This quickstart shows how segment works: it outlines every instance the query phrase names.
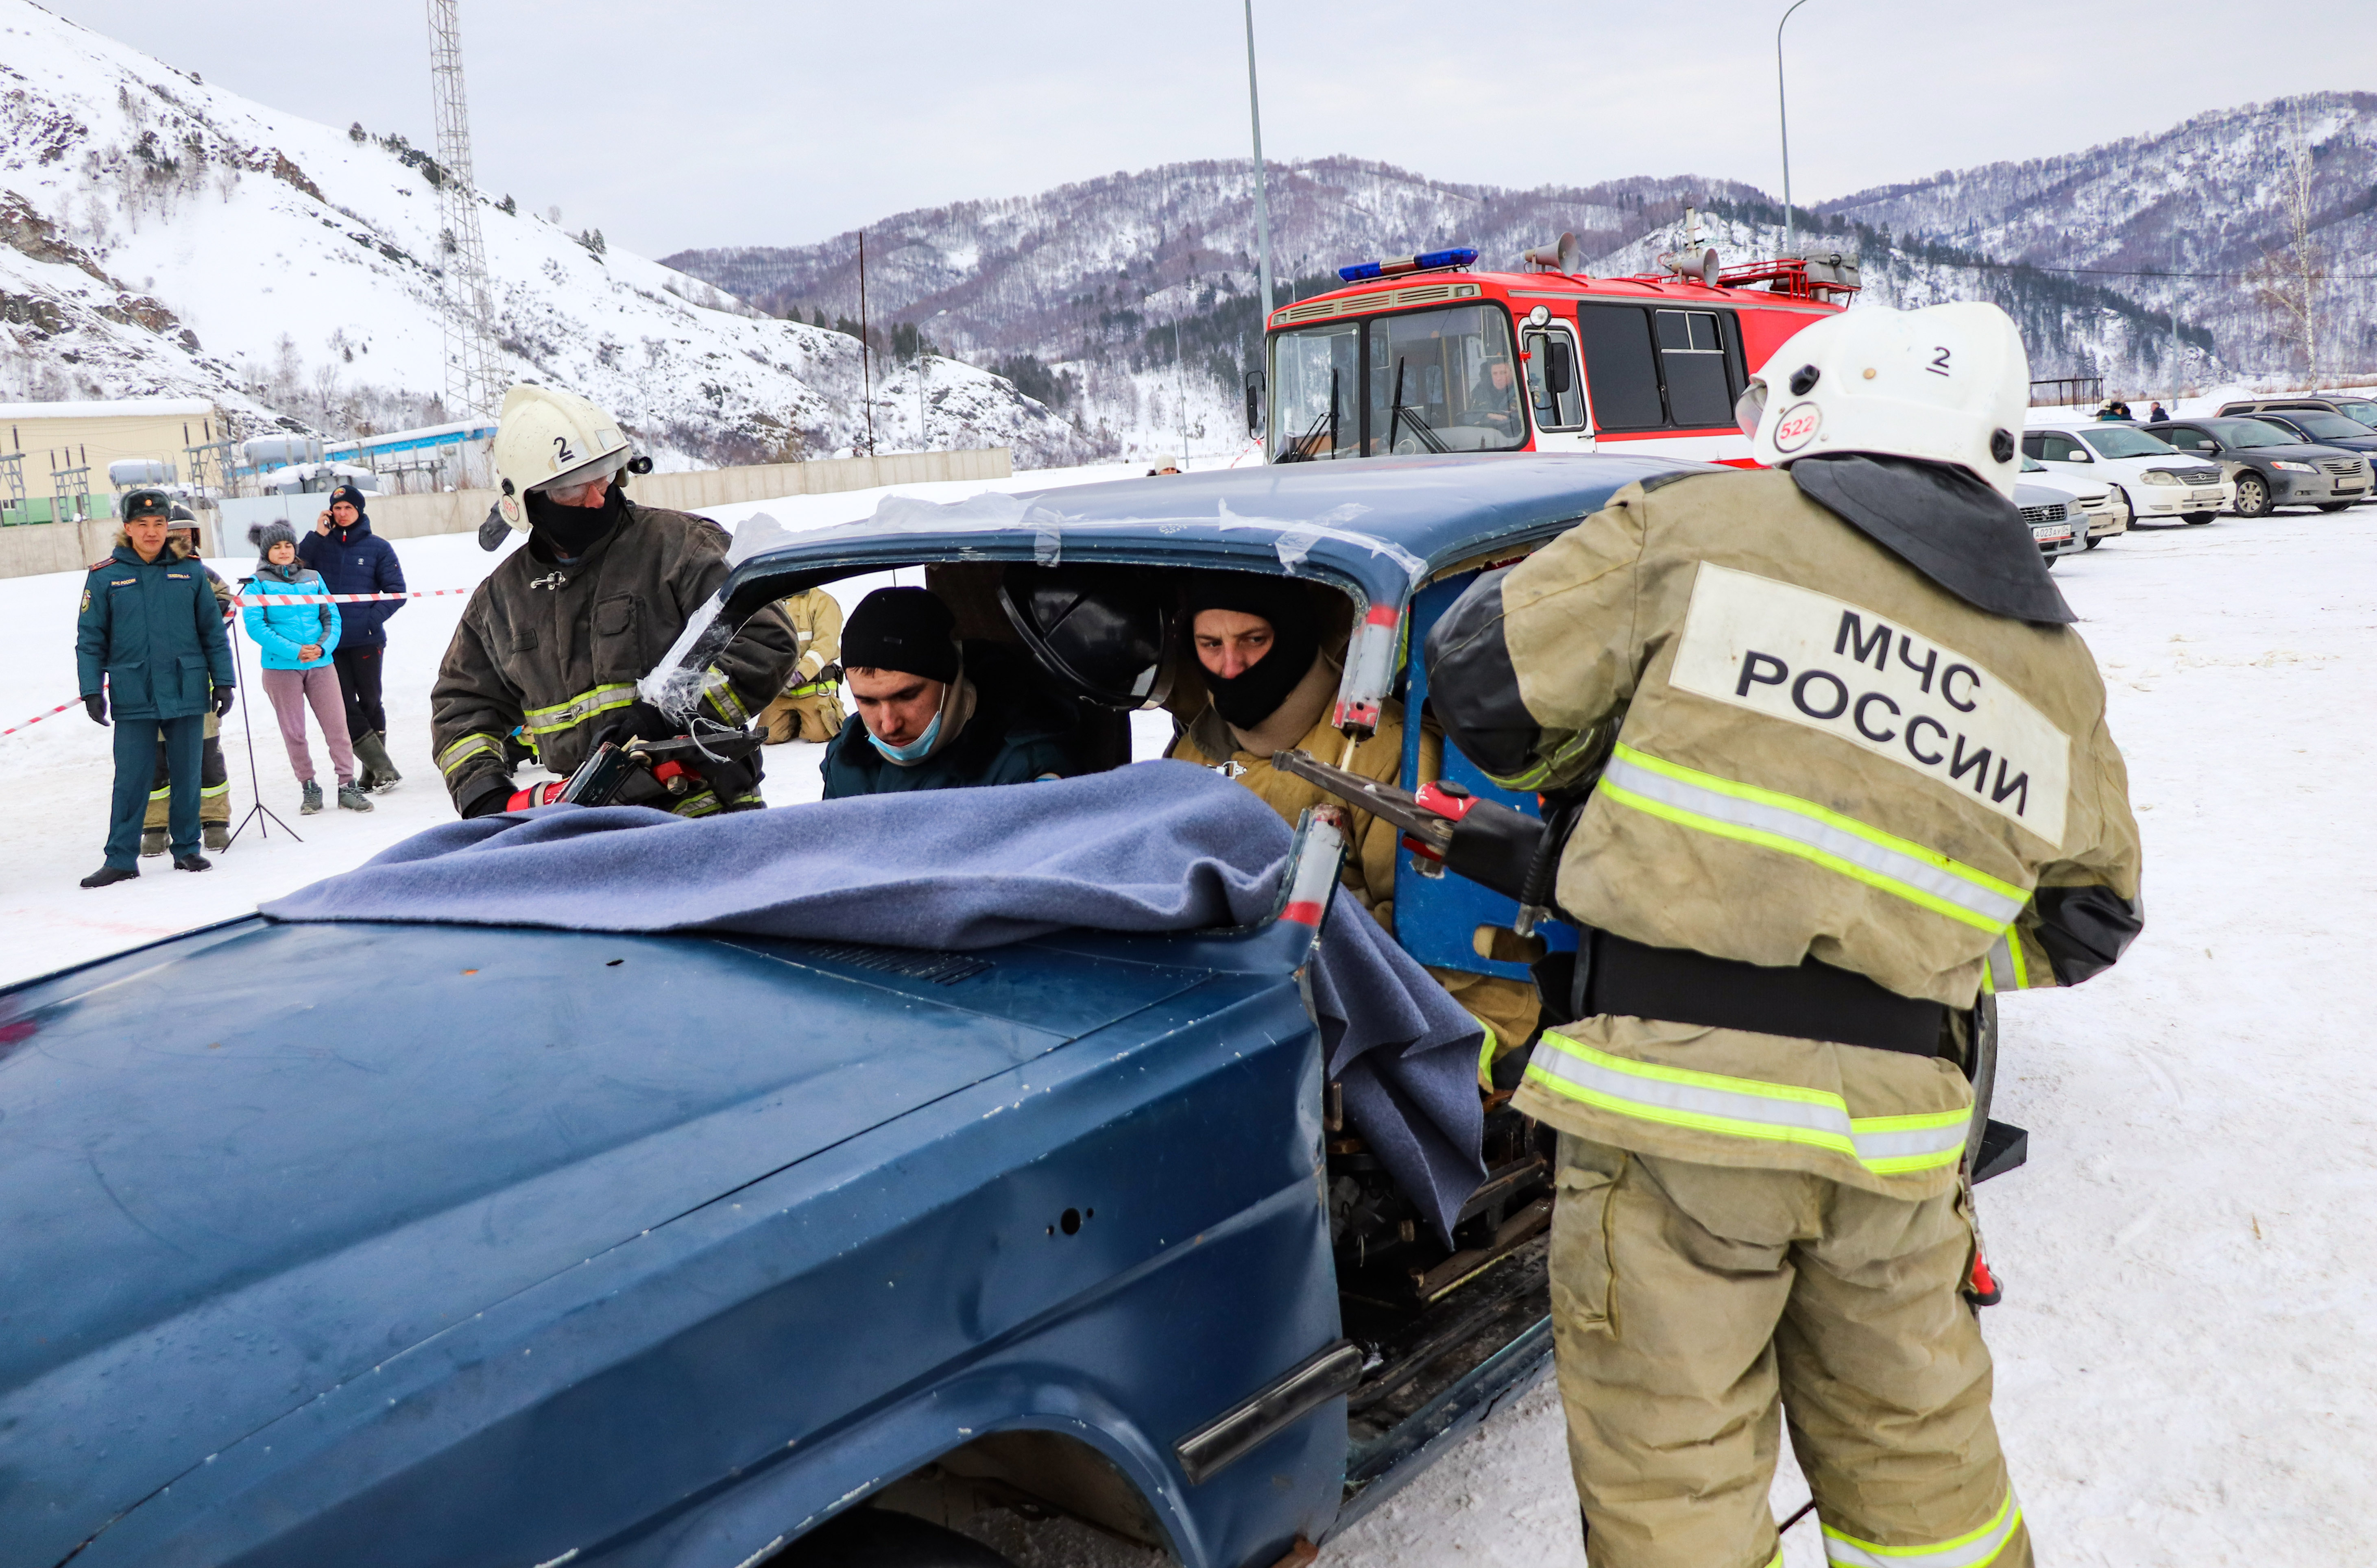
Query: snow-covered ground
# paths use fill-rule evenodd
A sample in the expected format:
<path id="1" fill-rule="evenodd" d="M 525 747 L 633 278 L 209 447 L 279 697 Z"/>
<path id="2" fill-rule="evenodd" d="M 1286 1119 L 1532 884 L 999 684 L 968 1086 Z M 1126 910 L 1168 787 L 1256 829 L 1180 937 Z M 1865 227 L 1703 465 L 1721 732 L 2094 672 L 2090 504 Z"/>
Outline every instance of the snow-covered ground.
<path id="1" fill-rule="evenodd" d="M 2082 1565 L 2358 1562 L 2377 1538 L 2377 1249 L 2369 1221 L 2377 1182 L 2377 1039 L 2361 992 L 2377 912 L 2377 814 L 2370 810 L 2377 706 L 2377 508 L 2132 532 L 2057 570 L 2105 672 L 2148 853 L 2149 931 L 2121 967 L 2082 989 L 2011 999 L 1997 1114 L 2031 1129 L 2030 1165 L 1982 1190 L 1983 1219 L 2009 1298 L 1984 1319 L 1999 1360 L 1999 1420 L 2044 1559 Z M 449 815 L 426 754 L 425 689 L 461 600 L 417 600 L 392 622 L 388 689 L 395 756 L 409 777 L 370 816 L 293 817 L 294 787 L 269 726 L 259 722 L 256 757 L 266 797 L 307 839 L 242 840 L 203 876 L 149 868 L 138 884 L 84 893 L 74 880 L 98 863 L 108 783 L 107 737 L 73 712 L 0 741 L 10 853 L 0 874 L 0 980 L 14 980 L 239 912 Z M 1541 1385 L 1322 1553 L 1344 1568 L 1571 1568 L 1581 1563 L 1557 1403 Z M 71 697 L 74 577 L 0 581 L 0 715 L 14 719 Z M 410 580 L 422 588 L 468 586 L 491 560 L 460 537 L 400 542 Z M 1002 1542 L 1031 1565 L 1145 1562 L 1080 1531 L 1002 1532 Z M 864 517 L 877 497 L 866 492 L 732 508 L 725 521 L 765 510 L 794 529 Z M 812 747 L 770 753 L 772 800 L 815 792 Z M 1821 1562 L 1810 1523 L 1786 1539 L 1790 1568 Z M 232 733 L 236 811 L 251 802 L 235 711 Z M 1787 1472 L 1774 1488 L 1778 1513 L 1797 1506 L 1806 1489 Z M 950 500 L 984 487 L 960 483 L 902 490 Z"/>

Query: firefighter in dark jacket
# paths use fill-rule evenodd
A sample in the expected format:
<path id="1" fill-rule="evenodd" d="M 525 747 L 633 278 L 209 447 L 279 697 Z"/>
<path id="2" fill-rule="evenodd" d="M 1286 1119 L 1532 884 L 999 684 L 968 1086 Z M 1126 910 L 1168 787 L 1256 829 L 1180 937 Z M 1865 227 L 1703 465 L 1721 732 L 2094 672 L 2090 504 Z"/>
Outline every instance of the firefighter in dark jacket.
<path id="1" fill-rule="evenodd" d="M 114 779 L 104 864 L 80 884 L 92 888 L 135 878 L 142 821 L 154 771 L 157 737 L 161 731 L 171 762 L 170 837 L 174 867 L 195 873 L 211 867 L 200 852 L 199 791 L 205 717 L 227 713 L 233 700 L 236 678 L 222 614 L 202 566 L 166 549 L 170 503 L 161 491 L 136 489 L 124 499 L 125 526 L 113 553 L 91 566 L 80 604 L 77 641 L 79 689 L 90 718 L 104 726 L 114 712 Z"/>
<path id="2" fill-rule="evenodd" d="M 402 599 L 340 604 L 341 633 L 332 658 L 340 682 L 353 753 L 362 766 L 356 780 L 365 790 L 386 791 L 401 779 L 385 747 L 387 719 L 381 695 L 387 640 L 385 622 L 405 605 Z M 299 561 L 321 576 L 328 594 L 400 594 L 408 590 L 395 547 L 374 533 L 364 508 L 365 493 L 343 483 L 331 492 L 329 503 L 312 530 L 298 539 Z"/>
<path id="3" fill-rule="evenodd" d="M 466 818 L 504 811 L 514 790 L 506 740 L 521 730 L 546 768 L 567 776 L 604 740 L 666 739 L 686 727 L 638 695 L 637 682 L 651 671 L 727 575 L 728 533 L 709 518 L 634 504 L 621 488 L 634 454 L 615 421 L 591 403 L 566 392 L 520 385 L 506 396 L 493 453 L 502 494 L 492 516 L 530 539 L 494 570 L 470 599 L 432 688 L 433 753 L 458 812 Z M 781 610 L 772 603 L 753 615 L 702 671 L 697 718 L 739 730 L 780 693 L 799 655 L 794 636 Z M 748 762 L 700 765 L 705 785 L 675 799 L 672 809 L 685 816 L 760 806 L 758 754 Z"/>
<path id="4" fill-rule="evenodd" d="M 1588 934 L 1580 986 L 1540 1038 L 1514 1106 L 1560 1133 L 1548 1264 L 1558 1370 L 1593 1568 L 1753 1568 L 1781 1561 L 1769 1499 L 1779 1414 L 1811 1488 L 1829 1562 L 1905 1568 L 2027 1568 L 2033 1548 L 1990 1414 L 1991 1360 L 1965 1297 L 1992 1297 L 1971 1220 L 1968 1160 L 1975 1095 L 1960 1064 L 1977 993 L 2078 983 L 2114 963 L 2141 927 L 2139 837 L 2097 670 L 2012 501 L 2029 377 L 2021 337 L 1997 306 L 1965 303 L 1905 313 L 1866 305 L 1804 328 L 1754 378 L 1742 408 L 1762 469 L 1683 471 L 1645 480 L 1522 564 L 1479 576 L 1428 636 L 1429 699 L 1453 743 L 1506 788 L 1587 795 L 1557 864 L 1556 901 Z"/>

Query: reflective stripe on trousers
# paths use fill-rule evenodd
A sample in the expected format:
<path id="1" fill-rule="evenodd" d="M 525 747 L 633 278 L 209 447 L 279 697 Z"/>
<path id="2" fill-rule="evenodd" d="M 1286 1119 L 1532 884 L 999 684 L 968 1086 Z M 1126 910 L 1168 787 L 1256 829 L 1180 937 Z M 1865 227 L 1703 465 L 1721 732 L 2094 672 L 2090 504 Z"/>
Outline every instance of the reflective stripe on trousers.
<path id="1" fill-rule="evenodd" d="M 1827 1524 L 1822 1527 L 1828 1562 L 1835 1568 L 1984 1568 L 1996 1560 L 2022 1521 L 2022 1513 L 2010 1487 L 1996 1516 L 1980 1528 L 1946 1541 L 1921 1547 L 1884 1547 L 1848 1537 Z"/>
<path id="2" fill-rule="evenodd" d="M 627 707 L 636 700 L 636 686 L 631 683 L 612 683 L 598 686 L 557 705 L 526 711 L 524 729 L 532 735 L 548 735 L 569 730 L 604 711 Z"/>
<path id="3" fill-rule="evenodd" d="M 1841 1096 L 1826 1091 L 1637 1062 L 1604 1051 L 1546 1029 L 1525 1073 L 1528 1079 L 1554 1093 L 1606 1111 L 1663 1125 L 1822 1148 L 1849 1157 L 1879 1176 L 1953 1166 L 1962 1155 L 1970 1118 L 1969 1109 L 1891 1117 L 1852 1118 Z"/>
<path id="4" fill-rule="evenodd" d="M 1931 910 L 1995 934 L 2006 931 L 2030 899 L 2028 892 L 1924 847 L 1808 801 L 1682 766 L 1620 743 L 1604 772 L 1597 793 L 1619 803 L 1690 829 L 1791 854 Z"/>

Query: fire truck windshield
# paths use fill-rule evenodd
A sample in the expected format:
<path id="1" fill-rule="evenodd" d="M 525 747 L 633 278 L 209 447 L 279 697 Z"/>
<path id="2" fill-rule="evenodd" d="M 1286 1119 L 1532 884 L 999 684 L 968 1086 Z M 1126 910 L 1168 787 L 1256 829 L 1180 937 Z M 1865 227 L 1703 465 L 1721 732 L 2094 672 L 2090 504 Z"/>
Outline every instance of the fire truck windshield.
<path id="1" fill-rule="evenodd" d="M 1273 338 L 1272 458 L 1283 462 L 1397 453 L 1501 450 L 1524 446 L 1528 439 L 1524 388 L 1507 316 L 1498 307 L 1479 304 L 1392 314 L 1281 332 Z"/>

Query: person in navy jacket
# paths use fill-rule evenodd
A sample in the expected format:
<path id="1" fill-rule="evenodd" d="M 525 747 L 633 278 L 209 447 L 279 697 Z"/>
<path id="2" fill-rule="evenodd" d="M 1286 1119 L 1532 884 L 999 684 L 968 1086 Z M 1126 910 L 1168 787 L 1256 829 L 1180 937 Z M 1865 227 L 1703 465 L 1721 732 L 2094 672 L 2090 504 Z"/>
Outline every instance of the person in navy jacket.
<path id="1" fill-rule="evenodd" d="M 387 639 L 384 622 L 402 607 L 403 600 L 340 604 L 342 635 L 332 657 L 343 697 L 353 752 L 364 766 L 357 782 L 367 790 L 387 790 L 401 778 L 385 749 L 386 714 L 382 700 L 382 676 Z M 331 594 L 402 593 L 407 588 L 394 546 L 375 535 L 364 509 L 365 494 L 349 484 L 333 489 L 328 508 L 319 517 L 313 531 L 299 540 L 300 561 L 321 576 Z"/>
<path id="2" fill-rule="evenodd" d="M 162 491 L 142 488 L 125 495 L 125 524 L 113 554 L 90 567 L 78 620 L 77 654 L 80 695 L 91 719 L 105 727 L 114 712 L 114 779 L 104 864 L 80 884 L 94 888 L 136 877 L 142 822 L 154 772 L 157 738 L 161 733 L 170 757 L 170 846 L 176 869 L 196 872 L 211 868 L 200 849 L 199 791 L 205 717 L 228 713 L 237 680 L 221 614 L 202 564 L 166 549 L 170 503 Z"/>

